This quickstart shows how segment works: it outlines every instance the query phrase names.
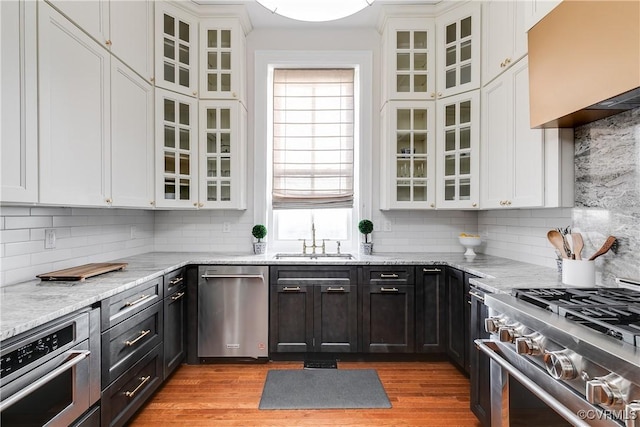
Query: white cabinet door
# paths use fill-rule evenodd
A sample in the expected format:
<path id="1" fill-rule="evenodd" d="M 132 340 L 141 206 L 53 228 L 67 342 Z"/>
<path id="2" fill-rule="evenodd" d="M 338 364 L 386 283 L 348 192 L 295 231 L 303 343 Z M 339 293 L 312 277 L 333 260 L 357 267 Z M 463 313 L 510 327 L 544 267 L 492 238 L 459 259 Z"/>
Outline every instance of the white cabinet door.
<path id="1" fill-rule="evenodd" d="M 462 209 L 477 209 L 479 205 L 479 148 L 480 126 L 480 94 L 477 90 L 453 96 L 437 101 L 437 156 L 436 169 L 437 173 L 436 204 L 437 208 Z"/>
<path id="2" fill-rule="evenodd" d="M 197 63 L 198 47 L 198 22 L 196 18 L 185 11 L 165 2 L 158 2 L 155 6 L 155 65 L 155 78 L 156 86 L 178 92 L 188 96 L 198 96 L 198 73 Z"/>
<path id="3" fill-rule="evenodd" d="M 525 3 L 526 7 L 525 16 L 525 31 L 528 31 L 558 5 L 563 1 L 561 0 L 530 0 Z"/>
<path id="4" fill-rule="evenodd" d="M 480 54 L 481 2 L 469 2 L 463 6 L 457 7 L 436 18 L 437 40 L 437 80 L 438 98 L 445 97 L 481 87 L 480 86 L 480 67 L 481 61 Z"/>
<path id="5" fill-rule="evenodd" d="M 154 2 L 150 0 L 131 0 L 127 1 L 110 1 L 110 28 L 111 52 L 148 81 L 153 81 L 154 69 L 153 59 L 154 41 L 153 27 L 154 23 Z"/>
<path id="6" fill-rule="evenodd" d="M 198 207 L 203 208 L 234 209 L 246 209 L 246 131 L 246 111 L 243 105 L 237 101 L 200 101 L 200 109 L 199 168 L 200 172 L 199 189 L 200 193 Z"/>
<path id="7" fill-rule="evenodd" d="M 156 191 L 156 207 L 198 207 L 198 198 L 197 131 L 198 127 L 197 100 L 187 96 L 161 89 L 156 89 Z"/>
<path id="8" fill-rule="evenodd" d="M 528 61 L 525 57 L 483 89 L 482 96 L 482 167 L 481 171 L 482 183 L 482 207 L 488 209 L 503 208 L 544 207 L 544 175 L 545 171 L 544 146 L 544 133 L 538 129 L 531 129 L 529 125 L 529 110 Z"/>
<path id="9" fill-rule="evenodd" d="M 245 34 L 238 20 L 234 18 L 220 18 L 218 19 L 209 19 L 200 21 L 200 93 L 200 99 L 235 99 L 246 103 L 245 38 Z"/>
<path id="10" fill-rule="evenodd" d="M 510 1 L 492 0 L 483 3 L 482 15 L 483 23 L 483 30 L 482 34 L 483 46 L 482 56 L 483 72 L 482 80 L 484 84 L 488 83 L 524 56 L 527 51 L 527 43 L 525 27 L 525 12 L 529 4 L 528 0 L 514 2 Z"/>
<path id="11" fill-rule="evenodd" d="M 107 46 L 110 38 L 109 25 L 109 10 L 110 4 L 109 0 L 92 0 L 88 1 L 68 0 L 48 0 L 54 7 L 60 11 L 73 22 L 85 31 L 102 45 Z"/>
<path id="12" fill-rule="evenodd" d="M 37 73 L 36 28 L 36 3 L 29 1 L 2 1 L 0 5 L 0 103 L 0 202 L 38 202 L 38 197 L 38 168 L 37 97 Z"/>
<path id="13" fill-rule="evenodd" d="M 110 90 L 109 86 L 110 66 L 110 53 L 44 2 L 38 2 L 39 22 L 39 44 L 38 48 L 39 70 L 40 202 L 56 204 L 106 206 L 110 201 Z"/>
<path id="14" fill-rule="evenodd" d="M 435 102 L 405 101 L 390 101 L 383 107 L 382 118 L 384 123 L 382 164 L 381 189 L 381 209 L 435 209 L 435 167 L 436 161 L 435 138 Z"/>
<path id="15" fill-rule="evenodd" d="M 154 205 L 154 142 L 153 133 L 154 116 L 153 89 L 151 85 L 132 71 L 119 60 L 112 58 L 111 73 L 111 177 L 112 202 L 113 206 L 137 207 L 149 208 Z"/>
<path id="16" fill-rule="evenodd" d="M 435 79 L 435 27 L 433 19 L 417 18 L 393 18 L 388 20 L 384 29 L 382 46 L 383 86 L 383 102 L 389 100 L 435 99 L 436 94 Z"/>

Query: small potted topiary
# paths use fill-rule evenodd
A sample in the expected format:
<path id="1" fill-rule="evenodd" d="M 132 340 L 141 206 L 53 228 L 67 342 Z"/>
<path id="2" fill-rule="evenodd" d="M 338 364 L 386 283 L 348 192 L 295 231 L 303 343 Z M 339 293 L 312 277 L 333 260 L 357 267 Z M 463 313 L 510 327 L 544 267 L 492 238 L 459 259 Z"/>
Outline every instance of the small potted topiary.
<path id="1" fill-rule="evenodd" d="M 256 224 L 252 229 L 252 234 L 258 241 L 253 243 L 254 254 L 264 254 L 266 249 L 266 242 L 261 241 L 267 234 L 267 230 L 265 226 L 261 224 Z"/>
<path id="2" fill-rule="evenodd" d="M 361 249 L 361 253 L 365 255 L 371 255 L 372 251 L 373 243 L 369 242 L 368 235 L 372 232 L 374 227 L 372 222 L 367 219 L 362 219 L 358 224 L 358 228 L 361 233 L 365 235 L 365 241 L 361 243 L 360 247 Z"/>

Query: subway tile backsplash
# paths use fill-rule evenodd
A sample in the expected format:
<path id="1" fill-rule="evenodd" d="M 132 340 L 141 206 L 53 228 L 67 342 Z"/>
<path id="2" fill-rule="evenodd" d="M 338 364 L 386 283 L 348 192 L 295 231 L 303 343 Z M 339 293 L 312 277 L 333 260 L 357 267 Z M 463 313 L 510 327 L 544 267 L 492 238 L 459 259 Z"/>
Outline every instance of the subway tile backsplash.
<path id="1" fill-rule="evenodd" d="M 83 208 L 2 206 L 0 212 L 0 285 L 3 286 L 34 279 L 37 274 L 93 262 L 102 262 L 146 252 L 153 250 L 154 223 L 154 213 L 150 211 L 121 209 L 97 209 Z M 45 249 L 45 229 L 54 229 L 56 238 L 54 249 Z"/>

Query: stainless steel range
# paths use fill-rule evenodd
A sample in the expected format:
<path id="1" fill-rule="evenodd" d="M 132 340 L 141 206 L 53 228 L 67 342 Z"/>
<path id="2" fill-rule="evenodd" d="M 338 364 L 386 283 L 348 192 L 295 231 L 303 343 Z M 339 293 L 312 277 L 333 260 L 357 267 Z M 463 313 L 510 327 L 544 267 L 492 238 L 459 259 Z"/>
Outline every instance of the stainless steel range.
<path id="1" fill-rule="evenodd" d="M 492 426 L 523 425 L 640 426 L 640 291 L 626 288 L 549 288 L 545 289 L 514 289 L 511 294 L 492 294 L 485 297 L 490 317 L 485 320 L 485 329 L 491 333 L 491 340 L 476 340 L 477 347 L 491 358 L 491 388 Z"/>

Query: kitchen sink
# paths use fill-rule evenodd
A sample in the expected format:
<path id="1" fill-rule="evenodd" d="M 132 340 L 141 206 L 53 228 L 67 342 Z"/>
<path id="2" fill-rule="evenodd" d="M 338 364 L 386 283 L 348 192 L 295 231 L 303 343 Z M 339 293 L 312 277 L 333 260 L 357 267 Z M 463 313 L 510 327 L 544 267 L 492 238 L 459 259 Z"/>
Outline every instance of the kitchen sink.
<path id="1" fill-rule="evenodd" d="M 314 260 L 319 259 L 355 259 L 354 255 L 347 253 L 326 253 L 314 254 L 292 253 L 278 253 L 274 255 L 274 259 L 310 259 Z"/>

